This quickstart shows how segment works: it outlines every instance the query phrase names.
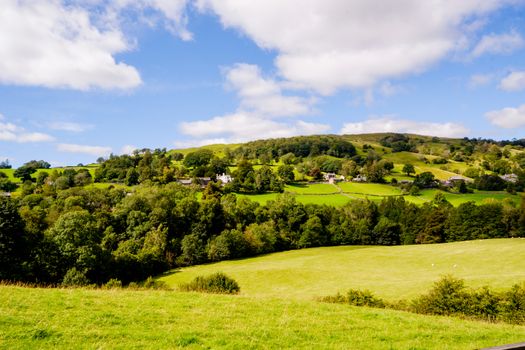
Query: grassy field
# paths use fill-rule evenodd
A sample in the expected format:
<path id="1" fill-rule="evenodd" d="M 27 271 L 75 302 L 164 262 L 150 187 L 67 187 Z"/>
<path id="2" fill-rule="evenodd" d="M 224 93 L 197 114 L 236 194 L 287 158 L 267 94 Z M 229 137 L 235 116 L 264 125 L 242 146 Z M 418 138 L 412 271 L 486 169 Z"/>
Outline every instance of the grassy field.
<path id="1" fill-rule="evenodd" d="M 325 184 L 293 185 L 287 185 L 284 190 L 295 195 L 297 201 L 304 204 L 323 204 L 337 206 L 341 206 L 353 199 L 368 199 L 375 202 L 380 202 L 385 196 L 399 196 L 403 194 L 399 188 L 386 184 L 341 182 L 336 185 Z M 494 200 L 499 201 L 509 199 L 518 205 L 520 203 L 522 194 L 514 195 L 504 192 L 488 192 L 476 191 L 471 194 L 458 194 L 446 192 L 442 192 L 447 200 L 453 205 L 456 206 L 466 202 L 473 201 L 479 204 Z M 440 190 L 423 190 L 420 195 L 416 196 L 404 195 L 405 200 L 419 205 L 431 201 Z M 264 205 L 270 200 L 275 200 L 279 194 L 277 193 L 264 193 L 266 194 L 240 195 Z"/>
<path id="2" fill-rule="evenodd" d="M 257 297 L 282 297 L 307 300 L 344 291 L 350 288 L 369 289 L 377 295 L 389 300 L 412 298 L 427 291 L 433 283 L 444 274 L 452 274 L 457 277 L 465 279 L 469 286 L 477 287 L 489 285 L 495 288 L 506 288 L 515 283 L 525 281 L 525 271 L 523 261 L 523 253 L 525 249 L 525 239 L 499 239 L 441 244 L 385 247 L 348 246 L 315 248 L 283 252 L 247 259 L 228 261 L 180 269 L 159 278 L 172 286 L 187 282 L 197 276 L 221 271 L 235 278 L 241 286 L 243 295 Z"/>
<path id="3" fill-rule="evenodd" d="M 329 194 L 338 193 L 339 189 L 335 186 L 330 184 L 294 184 L 290 185 L 286 185 L 284 191 L 299 194 Z"/>
<path id="4" fill-rule="evenodd" d="M 518 206 L 520 202 L 523 194 L 513 195 L 503 191 L 499 192 L 491 192 L 475 191 L 474 193 L 468 194 L 459 194 L 444 192 L 442 192 L 447 200 L 453 205 L 456 206 L 471 201 L 475 202 L 477 204 L 481 204 L 492 201 L 497 201 L 510 200 Z M 419 196 L 405 196 L 405 200 L 417 204 L 422 204 L 431 201 L 440 190 L 423 190 Z"/>
<path id="5" fill-rule="evenodd" d="M 0 349 L 166 349 L 171 348 L 206 349 L 472 349 L 522 341 L 525 327 L 469 321 L 451 318 L 425 316 L 396 311 L 353 307 L 305 301 L 295 301 L 161 291 L 35 289 L 0 286 Z"/>
<path id="6" fill-rule="evenodd" d="M 336 185 L 341 188 L 343 192 L 353 194 L 363 194 L 373 196 L 382 196 L 401 195 L 402 191 L 398 188 L 391 185 L 382 184 L 366 183 L 345 182 L 341 182 Z"/>

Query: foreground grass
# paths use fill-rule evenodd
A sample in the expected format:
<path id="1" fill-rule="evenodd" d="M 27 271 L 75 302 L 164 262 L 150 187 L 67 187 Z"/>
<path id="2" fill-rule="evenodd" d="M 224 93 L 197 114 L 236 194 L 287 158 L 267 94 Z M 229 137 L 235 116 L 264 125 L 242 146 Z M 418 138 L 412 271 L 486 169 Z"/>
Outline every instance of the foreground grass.
<path id="1" fill-rule="evenodd" d="M 525 327 L 469 321 L 450 318 L 425 316 L 395 311 L 352 307 L 325 303 L 257 299 L 242 297 L 159 291 L 33 289 L 2 286 L 0 293 L 0 349 L 57 349 L 89 349 L 102 348 L 135 349 L 181 348 L 200 349 L 204 348 L 249 349 L 261 348 L 332 349 L 470 349 L 522 341 Z"/>
<path id="2" fill-rule="evenodd" d="M 426 292 L 441 275 L 450 274 L 465 280 L 468 286 L 477 287 L 488 285 L 496 289 L 507 288 L 515 283 L 525 281 L 523 254 L 525 250 L 525 239 L 496 239 L 442 244 L 385 247 L 377 246 L 372 247 L 356 246 L 324 247 L 283 252 L 252 258 L 190 267 L 177 270 L 160 278 L 171 286 L 186 283 L 197 276 L 221 271 L 234 278 L 241 286 L 241 294 L 248 296 L 263 297 L 279 297 L 309 300 L 321 296 L 331 295 L 351 289 L 369 289 L 375 294 L 387 300 L 410 299 Z"/>

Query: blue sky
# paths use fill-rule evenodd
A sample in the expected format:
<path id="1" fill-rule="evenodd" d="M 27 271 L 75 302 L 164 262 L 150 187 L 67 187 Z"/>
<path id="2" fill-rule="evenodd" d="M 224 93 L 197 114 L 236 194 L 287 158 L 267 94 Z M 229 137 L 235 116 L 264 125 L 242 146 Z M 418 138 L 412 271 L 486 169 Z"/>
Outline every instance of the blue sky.
<path id="1" fill-rule="evenodd" d="M 525 0 L 464 0 L 460 2 L 404 0 L 387 2 L 376 0 L 289 0 L 285 1 L 199 0 L 51 0 L 43 2 L 6 0 L 0 12 L 0 159 L 8 159 L 16 166 L 32 159 L 44 159 L 57 166 L 91 162 L 100 156 L 130 152 L 134 148 L 179 148 L 214 143 L 239 142 L 262 138 L 325 133 L 406 132 L 457 137 L 482 137 L 500 139 L 523 138 L 525 129 Z"/>

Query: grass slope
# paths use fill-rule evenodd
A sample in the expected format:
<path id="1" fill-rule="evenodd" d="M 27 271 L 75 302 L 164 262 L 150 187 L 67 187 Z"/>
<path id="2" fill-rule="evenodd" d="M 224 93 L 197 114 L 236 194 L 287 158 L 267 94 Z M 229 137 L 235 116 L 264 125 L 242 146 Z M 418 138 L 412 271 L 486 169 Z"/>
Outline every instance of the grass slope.
<path id="1" fill-rule="evenodd" d="M 468 321 L 453 318 L 424 316 L 395 311 L 350 307 L 343 305 L 281 300 L 261 300 L 253 298 L 156 291 L 34 289 L 1 286 L 0 294 L 0 349 L 164 349 L 171 348 L 208 349 L 344 349 L 471 349 L 521 341 L 525 331 L 524 327 Z"/>
<path id="2" fill-rule="evenodd" d="M 221 271 L 237 280 L 241 287 L 241 293 L 246 296 L 263 297 L 278 297 L 308 300 L 320 296 L 331 295 L 351 288 L 360 289 L 369 289 L 379 296 L 391 300 L 411 298 L 427 291 L 442 274 L 452 274 L 457 277 L 465 279 L 468 285 L 474 287 L 489 285 L 495 288 L 506 288 L 517 282 L 525 281 L 523 254 L 525 250 L 525 239 L 496 239 L 442 244 L 385 247 L 347 246 L 314 248 L 276 253 L 258 257 L 190 267 L 177 270 L 160 278 L 172 286 L 187 282 L 196 276 Z"/>

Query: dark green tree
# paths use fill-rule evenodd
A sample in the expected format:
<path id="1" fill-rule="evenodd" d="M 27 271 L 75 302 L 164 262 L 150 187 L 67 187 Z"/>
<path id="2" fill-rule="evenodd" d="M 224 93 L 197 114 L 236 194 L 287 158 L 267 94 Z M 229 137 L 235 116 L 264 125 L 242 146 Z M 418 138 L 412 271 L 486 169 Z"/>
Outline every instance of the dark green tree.
<path id="1" fill-rule="evenodd" d="M 294 171 L 294 167 L 291 165 L 282 165 L 278 167 L 277 172 L 277 173 L 279 177 L 284 183 L 289 184 L 293 182 L 294 182 L 295 178 Z"/>
<path id="2" fill-rule="evenodd" d="M 9 198 L 0 196 L 0 280 L 18 280 L 23 279 L 22 264 L 26 255 L 25 247 L 26 241 L 23 222 L 18 212 L 18 209 L 14 201 Z"/>
<path id="3" fill-rule="evenodd" d="M 414 173 L 415 173 L 415 168 L 412 164 L 408 163 L 404 165 L 402 171 L 408 176 L 409 176 Z"/>

